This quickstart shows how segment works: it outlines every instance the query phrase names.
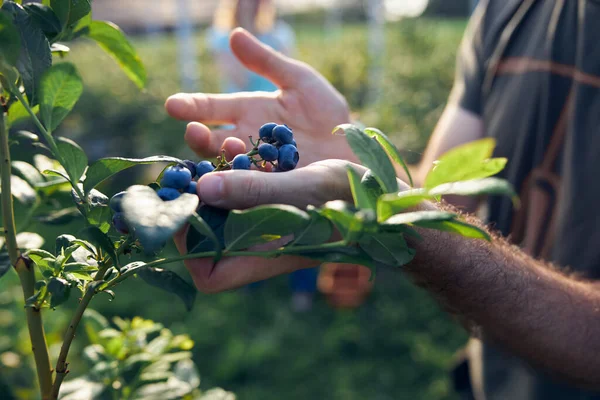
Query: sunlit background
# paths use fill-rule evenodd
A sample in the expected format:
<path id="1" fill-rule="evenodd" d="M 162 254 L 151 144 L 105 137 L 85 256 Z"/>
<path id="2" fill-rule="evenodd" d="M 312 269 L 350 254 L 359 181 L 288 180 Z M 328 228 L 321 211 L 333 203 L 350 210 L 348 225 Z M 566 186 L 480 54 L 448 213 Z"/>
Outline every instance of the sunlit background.
<path id="1" fill-rule="evenodd" d="M 134 279 L 117 288 L 115 300 L 98 296 L 91 306 L 108 317 L 130 318 L 137 315 L 160 322 L 177 333 L 189 333 L 195 343 L 194 358 L 202 377 L 201 388 L 223 387 L 244 400 L 365 399 L 454 399 L 449 374 L 455 352 L 466 342 L 466 335 L 428 296 L 405 279 L 401 272 L 380 270 L 371 293 L 358 308 L 342 310 L 333 308 L 322 293 L 316 292 L 311 309 L 300 311 L 293 306 L 288 276 L 283 276 L 253 287 L 215 295 L 199 295 L 192 311 L 188 313 L 175 297 Z M 291 25 L 296 37 L 295 56 L 317 68 L 347 98 L 357 120 L 387 132 L 410 162 L 417 161 L 443 108 L 452 83 L 456 51 L 470 13 L 476 2 L 467 0 L 372 0 L 277 0 L 280 17 Z M 93 4 L 93 18 L 114 21 L 127 32 L 145 64 L 149 77 L 146 91 L 138 91 L 108 56 L 97 51 L 92 42 L 82 41 L 74 45 L 69 60 L 77 64 L 85 83 L 84 94 L 58 133 L 75 138 L 92 159 L 115 155 L 141 157 L 160 153 L 198 160 L 183 142 L 185 123 L 171 120 L 162 109 L 166 96 L 181 91 L 220 92 L 218 69 L 208 48 L 205 34 L 218 1 L 214 0 L 96 0 Z M 23 319 L 22 298 L 15 274 L 11 272 L 0 281 L 0 398 L 32 399 L 31 355 Z M 77 299 L 73 295 L 67 307 L 45 313 L 49 340 L 57 344 Z M 157 173 L 150 168 L 140 167 L 106 184 L 101 190 L 110 195 L 135 182 L 144 182 Z M 45 248 L 53 251 L 55 235 L 74 230 L 76 226 L 40 226 L 35 229 L 47 238 Z M 76 339 L 70 367 L 73 378 L 82 372 L 81 350 L 86 344 L 84 334 Z M 172 268 L 187 276 L 181 264 Z M 56 355 L 56 344 L 50 350 Z"/>

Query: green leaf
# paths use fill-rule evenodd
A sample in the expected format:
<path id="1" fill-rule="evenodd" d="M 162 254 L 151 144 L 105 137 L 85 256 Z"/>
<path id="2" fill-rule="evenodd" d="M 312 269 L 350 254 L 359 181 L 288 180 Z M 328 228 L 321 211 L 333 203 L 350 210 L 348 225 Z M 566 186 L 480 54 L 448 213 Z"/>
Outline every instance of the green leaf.
<path id="1" fill-rule="evenodd" d="M 458 234 L 465 237 L 472 238 L 483 239 L 487 241 L 491 241 L 489 234 L 484 230 L 476 226 L 457 220 L 450 220 L 448 221 L 420 221 L 417 225 L 424 228 L 433 229 Z"/>
<path id="2" fill-rule="evenodd" d="M 105 180 L 119 172 L 134 166 L 139 165 L 162 163 L 182 163 L 182 160 L 173 157 L 165 156 L 155 156 L 142 159 L 123 158 L 115 157 L 100 159 L 91 164 L 86 174 L 86 179 L 84 183 L 84 188 L 85 192 L 88 192 Z"/>
<path id="3" fill-rule="evenodd" d="M 162 269 L 153 267 L 145 267 L 138 270 L 137 275 L 147 283 L 151 285 L 177 295 L 184 303 L 188 311 L 191 311 L 197 292 L 195 288 L 178 275 L 172 271 Z"/>
<path id="4" fill-rule="evenodd" d="M 78 144 L 71 140 L 60 136 L 57 140 L 57 146 L 64 162 L 63 166 L 70 178 L 70 180 L 73 184 L 77 184 L 87 168 L 88 159 L 84 151 Z"/>
<path id="5" fill-rule="evenodd" d="M 58 18 L 64 27 L 69 27 L 91 12 L 91 0 L 50 0 L 50 5 L 56 14 Z"/>
<path id="6" fill-rule="evenodd" d="M 426 189 L 412 189 L 394 194 L 386 194 L 379 199 L 377 205 L 377 210 L 378 220 L 381 222 L 386 220 L 396 214 L 415 207 L 423 201 L 432 198 L 433 196 L 427 193 Z"/>
<path id="7" fill-rule="evenodd" d="M 310 217 L 310 221 L 308 225 L 294 236 L 293 245 L 315 245 L 325 243 L 332 237 L 333 229 L 331 222 L 326 218 L 320 215 L 316 210 L 311 208 L 307 210 Z"/>
<path id="8" fill-rule="evenodd" d="M 386 193 L 396 192 L 398 189 L 395 170 L 385 151 L 377 140 L 370 137 L 354 125 L 346 124 L 336 126 L 336 131 L 341 128 L 344 132 L 347 140 L 354 153 L 359 159 L 363 165 L 370 169 Z"/>
<path id="9" fill-rule="evenodd" d="M 44 74 L 41 80 L 40 87 L 40 111 L 41 119 L 48 132 L 52 132 L 72 110 L 75 104 L 83 92 L 83 85 L 82 80 L 75 66 L 70 63 L 60 63 L 49 68 Z"/>
<path id="10" fill-rule="evenodd" d="M 41 173 L 32 165 L 26 162 L 22 161 L 12 161 L 11 164 L 12 170 L 14 174 L 22 178 L 29 184 L 34 187 L 37 185 L 45 182 L 45 180 Z"/>
<path id="11" fill-rule="evenodd" d="M 425 180 L 425 188 L 429 189 L 444 183 L 483 178 L 494 175 L 502 170 L 506 163 L 506 159 L 502 158 L 489 159 L 492 155 L 495 145 L 495 140 L 492 138 L 485 138 L 456 147 L 441 156 L 439 160 L 434 163 L 434 167 L 428 174 Z"/>
<path id="12" fill-rule="evenodd" d="M 22 79 L 28 101 L 30 106 L 35 106 L 38 102 L 38 92 L 41 79 L 43 74 L 52 64 L 52 59 L 49 42 L 42 31 L 21 6 L 12 2 L 7 2 L 3 4 L 2 9 L 12 15 L 13 23 L 18 30 L 20 35 L 21 44 L 19 57 L 16 63 L 16 67 Z"/>
<path id="13" fill-rule="evenodd" d="M 22 103 L 17 101 L 11 104 L 8 111 L 8 115 L 7 122 L 10 127 L 14 126 L 23 122 L 28 121 L 32 118 Z M 39 106 L 37 105 L 32 108 L 33 112 L 37 114 L 39 110 Z"/>
<path id="14" fill-rule="evenodd" d="M 78 209 L 75 207 L 69 207 L 38 216 L 35 217 L 35 220 L 43 224 L 52 225 L 64 225 L 69 223 L 82 216 Z"/>
<path id="15" fill-rule="evenodd" d="M 227 250 L 234 250 L 245 249 L 255 245 L 267 242 L 271 240 L 293 234 L 307 225 L 310 220 L 307 213 L 291 206 L 283 205 L 266 205 L 244 210 L 235 210 L 231 211 L 225 225 L 225 242 Z"/>
<path id="16" fill-rule="evenodd" d="M 376 202 L 373 201 L 366 189 L 362 186 L 361 182 L 361 178 L 358 174 L 352 167 L 353 166 L 348 165 L 347 168 L 348 177 L 352 194 L 354 201 L 355 206 L 360 209 L 368 209 L 375 210 Z"/>
<path id="17" fill-rule="evenodd" d="M 373 174 L 371 170 L 367 170 L 363 176 L 361 180 L 361 184 L 364 189 L 371 200 L 372 203 L 377 204 L 378 198 L 384 194 L 384 192 L 381 186 Z"/>
<path id="18" fill-rule="evenodd" d="M 109 22 L 101 21 L 92 21 L 89 26 L 89 31 L 88 36 L 97 42 L 101 48 L 114 58 L 121 67 L 127 76 L 141 89 L 145 86 L 147 77 L 146 72 L 141 60 L 132 45 L 130 44 L 125 35 L 117 26 Z"/>
<path id="19" fill-rule="evenodd" d="M 344 239 L 350 243 L 358 240 L 365 231 L 376 230 L 375 215 L 371 210 L 357 210 L 344 201 L 338 200 L 327 202 L 318 212 L 334 224 Z"/>
<path id="20" fill-rule="evenodd" d="M 193 228 L 201 235 L 206 238 L 211 242 L 212 246 L 212 250 L 216 251 L 217 255 L 215 256 L 215 260 L 220 259 L 221 255 L 222 245 L 221 243 L 207 222 L 197 213 L 193 213 L 189 218 L 188 221 Z"/>
<path id="21" fill-rule="evenodd" d="M 4 64 L 11 66 L 16 66 L 20 50 L 20 35 L 18 30 L 13 24 L 12 16 L 8 13 L 0 10 L 0 67 Z"/>
<path id="22" fill-rule="evenodd" d="M 23 6 L 32 19 L 43 32 L 50 41 L 52 39 L 61 32 L 62 28 L 60 21 L 52 9 L 46 5 L 35 3 L 29 3 Z"/>
<path id="23" fill-rule="evenodd" d="M 208 226 L 214 234 L 218 241 L 220 250 L 225 247 L 224 231 L 225 224 L 229 214 L 229 210 L 225 210 L 202 204 L 198 209 L 197 213 Z M 214 240 L 201 233 L 192 225 L 189 227 L 186 239 L 186 245 L 187 253 L 206 252 L 215 249 Z"/>
<path id="24" fill-rule="evenodd" d="M 413 180 L 408 167 L 395 145 L 391 141 L 388 136 L 383 133 L 383 132 L 376 128 L 369 127 L 364 129 L 365 133 L 369 136 L 376 137 L 378 141 L 391 159 L 401 165 L 408 177 L 410 186 L 414 186 Z"/>
<path id="25" fill-rule="evenodd" d="M 45 241 L 43 237 L 36 233 L 28 232 L 22 232 L 16 235 L 17 244 L 18 248 L 22 250 L 35 249 L 42 247 Z"/>
<path id="26" fill-rule="evenodd" d="M 53 277 L 49 281 L 47 285 L 47 289 L 51 296 L 50 307 L 54 308 L 67 301 L 69 297 L 71 288 L 69 284 L 65 279 Z"/>
<path id="27" fill-rule="evenodd" d="M 31 132 L 24 130 L 18 130 L 20 131 L 13 132 L 10 134 L 10 138 L 14 140 L 20 141 L 21 140 L 25 140 L 33 142 L 39 142 L 39 137 L 35 134 Z"/>
<path id="28" fill-rule="evenodd" d="M 124 216 L 127 223 L 146 251 L 151 252 L 158 250 L 180 229 L 184 226 L 188 219 L 196 211 L 199 201 L 198 196 L 185 193 L 175 200 L 171 201 L 164 201 L 158 197 L 155 191 L 146 186 L 136 185 L 128 189 L 121 202 Z"/>
<path id="29" fill-rule="evenodd" d="M 102 231 L 96 226 L 86 227 L 81 233 L 81 236 L 86 237 L 92 242 L 97 244 L 101 249 L 109 255 L 115 264 L 116 267 L 118 267 L 118 258 L 116 253 L 114 244 L 110 238 Z"/>
<path id="30" fill-rule="evenodd" d="M 37 196 L 36 191 L 24 180 L 18 176 L 12 175 L 11 178 L 11 190 L 13 197 L 17 199 L 20 202 L 25 205 L 30 205 L 36 202 Z M 0 186 L 0 192 L 2 189 Z"/>
<path id="31" fill-rule="evenodd" d="M 363 236 L 359 242 L 359 246 L 374 260 L 379 263 L 394 267 L 400 267 L 410 262 L 416 253 L 414 249 L 409 248 L 401 233 L 378 233 L 376 234 L 370 234 Z"/>
<path id="32" fill-rule="evenodd" d="M 441 211 L 417 211 L 413 212 L 398 214 L 393 216 L 383 223 L 383 225 L 417 224 L 423 222 L 430 222 L 445 221 L 450 220 L 456 217 L 456 215 L 452 213 Z"/>
<path id="33" fill-rule="evenodd" d="M 445 195 L 460 195 L 465 196 L 484 195 L 507 195 L 515 198 L 517 195 L 512 186 L 507 180 L 495 178 L 484 178 L 443 184 L 430 189 L 429 193 L 434 196 Z"/>
<path id="34" fill-rule="evenodd" d="M 86 213 L 87 220 L 91 225 L 97 227 L 101 231 L 106 234 L 110 229 L 111 225 L 112 213 L 109 207 L 95 207 L 90 210 Z"/>

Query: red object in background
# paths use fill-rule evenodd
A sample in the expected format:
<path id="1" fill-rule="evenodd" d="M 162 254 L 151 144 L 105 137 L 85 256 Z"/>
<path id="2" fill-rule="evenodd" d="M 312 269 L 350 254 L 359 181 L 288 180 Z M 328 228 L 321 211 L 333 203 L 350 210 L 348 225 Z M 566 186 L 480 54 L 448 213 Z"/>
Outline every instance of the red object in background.
<path id="1" fill-rule="evenodd" d="M 332 264 L 324 264 L 321 268 L 317 283 L 319 289 L 326 297 L 328 302 L 332 307 L 339 308 L 356 308 L 363 304 L 373 287 L 373 282 L 370 281 L 371 272 L 369 268 L 360 265 L 350 264 L 330 263 Z"/>

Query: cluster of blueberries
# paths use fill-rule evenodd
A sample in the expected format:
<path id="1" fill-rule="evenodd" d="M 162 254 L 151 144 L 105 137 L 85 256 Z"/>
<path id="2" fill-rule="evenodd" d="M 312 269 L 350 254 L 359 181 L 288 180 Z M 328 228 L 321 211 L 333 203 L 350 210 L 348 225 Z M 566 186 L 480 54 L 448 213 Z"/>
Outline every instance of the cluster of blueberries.
<path id="1" fill-rule="evenodd" d="M 253 165 L 262 162 L 264 167 L 267 162 L 273 165 L 273 172 L 283 172 L 292 170 L 297 166 L 299 159 L 299 154 L 292 130 L 287 126 L 274 123 L 266 123 L 259 130 L 259 141 L 250 153 L 237 155 L 228 166 L 232 169 L 247 170 Z M 164 201 L 176 200 L 182 193 L 197 194 L 197 180 L 206 174 L 214 171 L 217 167 L 209 161 L 201 161 L 197 164 L 189 160 L 185 160 L 180 164 L 166 168 L 160 181 L 161 188 L 157 190 L 157 195 Z M 122 212 L 121 202 L 125 192 L 119 192 L 111 198 L 109 205 L 113 212 L 112 223 L 116 230 L 123 234 L 128 234 L 129 230 Z M 258 161 L 253 158 L 257 153 L 260 158 Z"/>

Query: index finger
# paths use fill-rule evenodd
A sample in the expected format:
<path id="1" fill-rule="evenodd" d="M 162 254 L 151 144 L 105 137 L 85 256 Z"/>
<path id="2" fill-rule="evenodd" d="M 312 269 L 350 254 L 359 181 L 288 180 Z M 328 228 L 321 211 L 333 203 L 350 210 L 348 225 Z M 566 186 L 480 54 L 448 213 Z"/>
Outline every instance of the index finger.
<path id="1" fill-rule="evenodd" d="M 271 93 L 259 92 L 254 93 L 248 92 L 241 92 L 232 94 L 215 94 L 197 93 L 193 94 L 183 93 L 179 93 L 171 96 L 166 100 L 165 105 L 166 110 L 172 117 L 183 120 L 202 122 L 206 124 L 220 124 L 235 123 L 241 119 L 247 114 L 248 110 L 253 110 L 268 109 L 276 96 L 275 92 Z"/>

